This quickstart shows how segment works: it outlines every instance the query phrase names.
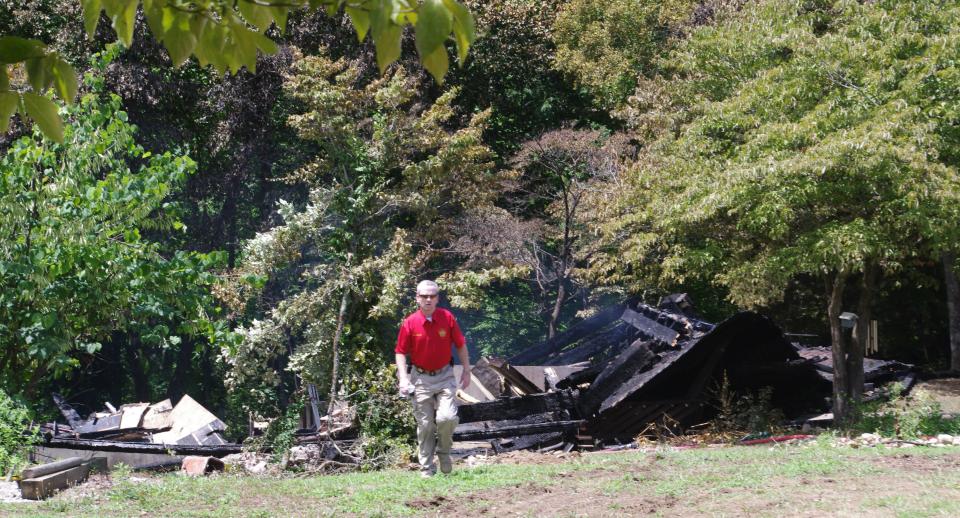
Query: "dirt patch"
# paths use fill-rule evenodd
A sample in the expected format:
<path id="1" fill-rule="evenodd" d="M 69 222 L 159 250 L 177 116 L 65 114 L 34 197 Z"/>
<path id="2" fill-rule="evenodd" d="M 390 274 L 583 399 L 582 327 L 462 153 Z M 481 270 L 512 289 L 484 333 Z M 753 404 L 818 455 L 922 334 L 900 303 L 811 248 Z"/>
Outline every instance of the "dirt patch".
<path id="1" fill-rule="evenodd" d="M 954 415 L 960 415 L 960 378 L 950 378 L 925 381 L 917 384 L 911 392 L 915 395 L 928 395 L 939 403 L 943 412 Z"/>
<path id="2" fill-rule="evenodd" d="M 895 455 L 878 457 L 870 460 L 874 463 L 883 467 L 903 471 L 910 471 L 922 473 L 934 473 L 945 472 L 960 473 L 960 456 L 936 456 L 932 457 L 928 456 L 905 454 L 899 454 Z"/>

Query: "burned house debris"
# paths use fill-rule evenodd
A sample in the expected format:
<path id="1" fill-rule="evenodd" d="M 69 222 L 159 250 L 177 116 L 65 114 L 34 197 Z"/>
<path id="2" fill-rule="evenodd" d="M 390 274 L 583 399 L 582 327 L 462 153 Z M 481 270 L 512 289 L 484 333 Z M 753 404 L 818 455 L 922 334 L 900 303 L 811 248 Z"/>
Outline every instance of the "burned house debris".
<path id="1" fill-rule="evenodd" d="M 460 407 L 460 424 L 454 436 L 458 440 L 494 439 L 494 448 L 514 449 L 538 446 L 571 447 L 596 443 L 628 442 L 654 425 L 668 423 L 682 429 L 702 422 L 712 415 L 711 394 L 725 376 L 733 390 L 744 393 L 770 386 L 773 404 L 791 418 L 825 412 L 830 406 L 832 370 L 828 348 L 808 348 L 791 342 L 771 320 L 752 312 L 741 312 L 716 325 L 702 320 L 694 315 L 687 296 L 675 295 L 664 299 L 660 308 L 634 302 L 608 307 L 564 332 L 507 360 L 485 358 L 477 363 L 473 379 L 478 386 L 460 398 L 469 403 Z M 912 377 L 910 365 L 869 359 L 865 361 L 865 381 L 871 384 Z"/>
<path id="2" fill-rule="evenodd" d="M 61 395 L 53 394 L 54 400 L 66 420 L 66 425 L 56 422 L 43 425 L 41 431 L 44 440 L 37 448 L 35 454 L 38 458 L 59 459 L 77 456 L 87 459 L 97 456 L 105 456 L 110 466 L 120 461 L 134 468 L 153 467 L 168 464 L 178 466 L 184 456 L 195 455 L 220 457 L 240 452 L 242 446 L 227 441 L 223 435 L 227 427 L 220 419 L 187 394 L 174 406 L 169 399 L 156 403 L 131 403 L 115 408 L 108 402 L 104 411 L 93 412 L 85 420 Z"/>

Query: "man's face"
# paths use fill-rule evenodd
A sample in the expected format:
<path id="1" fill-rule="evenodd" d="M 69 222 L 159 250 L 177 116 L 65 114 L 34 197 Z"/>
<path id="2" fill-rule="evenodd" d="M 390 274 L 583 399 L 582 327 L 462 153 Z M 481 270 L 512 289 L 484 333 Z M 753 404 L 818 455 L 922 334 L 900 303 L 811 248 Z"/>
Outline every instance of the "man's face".
<path id="1" fill-rule="evenodd" d="M 421 310 L 426 316 L 430 316 L 436 308 L 439 299 L 438 290 L 429 288 L 424 288 L 420 290 L 419 289 L 416 297 L 417 303 Z"/>

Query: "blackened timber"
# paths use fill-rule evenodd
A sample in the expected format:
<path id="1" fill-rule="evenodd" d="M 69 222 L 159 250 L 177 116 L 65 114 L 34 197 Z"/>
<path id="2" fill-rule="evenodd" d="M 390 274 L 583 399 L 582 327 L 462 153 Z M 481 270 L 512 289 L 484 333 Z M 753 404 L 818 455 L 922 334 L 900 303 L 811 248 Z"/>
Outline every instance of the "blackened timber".
<path id="1" fill-rule="evenodd" d="M 592 415 L 602 403 L 639 372 L 643 371 L 651 367 L 660 358 L 650 348 L 651 340 L 639 339 L 610 362 L 580 398 L 580 407 L 583 414 L 587 416 Z"/>
<path id="2" fill-rule="evenodd" d="M 564 365 L 589 360 L 596 361 L 605 359 L 616 354 L 633 342 L 637 334 L 636 330 L 630 325 L 621 323 L 589 339 L 582 344 L 568 351 L 563 352 L 547 361 L 544 365 Z"/>
<path id="3" fill-rule="evenodd" d="M 517 365 L 544 365 L 543 360 L 551 354 L 559 351 L 568 345 L 584 338 L 615 321 L 622 315 L 625 305 L 615 305 L 604 309 L 591 317 L 576 324 L 566 331 L 535 346 L 529 348 L 510 358 L 510 363 Z"/>
<path id="4" fill-rule="evenodd" d="M 462 441 L 479 440 L 496 438 L 515 437 L 553 432 L 574 431 L 578 429 L 585 421 L 581 420 L 569 420 L 563 421 L 527 424 L 494 428 L 485 430 L 454 432 L 453 436 L 453 440 Z"/>
<path id="5" fill-rule="evenodd" d="M 680 333 L 672 328 L 663 325 L 658 322 L 628 308 L 624 310 L 621 319 L 635 327 L 646 337 L 650 339 L 656 339 L 668 345 L 675 345 Z"/>
<path id="6" fill-rule="evenodd" d="M 564 389 L 575 388 L 582 384 L 592 383 L 607 364 L 605 363 L 599 363 L 582 370 L 572 373 L 558 382 L 556 386 L 557 389 Z"/>
<path id="7" fill-rule="evenodd" d="M 487 359 L 487 365 L 503 377 L 506 382 L 515 387 L 526 395 L 544 392 L 539 387 L 529 380 L 522 374 L 510 365 L 505 359 L 492 357 Z"/>
<path id="8" fill-rule="evenodd" d="M 117 441 L 53 438 L 41 445 L 52 448 L 66 448 L 78 450 L 113 451 L 118 452 L 149 453 L 183 455 L 205 455 L 218 457 L 234 453 L 239 453 L 243 450 L 241 444 L 229 444 L 213 446 L 144 443 Z"/>
<path id="9" fill-rule="evenodd" d="M 57 393 L 53 393 L 52 395 L 54 402 L 70 425 L 70 427 L 75 429 L 82 426 L 85 422 L 71 405 L 66 400 L 64 397 Z"/>
<path id="10" fill-rule="evenodd" d="M 494 401 L 463 405 L 458 408 L 459 423 L 468 423 L 480 421 L 487 421 L 511 419 L 519 419 L 532 414 L 575 410 L 577 395 L 576 391 L 565 390 L 556 392 L 536 394 L 527 396 L 511 398 L 502 398 Z"/>

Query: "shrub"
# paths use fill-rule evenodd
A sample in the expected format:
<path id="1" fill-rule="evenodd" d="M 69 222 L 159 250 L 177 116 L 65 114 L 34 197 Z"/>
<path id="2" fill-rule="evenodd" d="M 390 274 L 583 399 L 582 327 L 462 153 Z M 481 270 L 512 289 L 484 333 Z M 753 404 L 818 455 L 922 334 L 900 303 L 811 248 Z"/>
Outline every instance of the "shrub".
<path id="1" fill-rule="evenodd" d="M 5 473 L 26 463 L 26 458 L 30 445 L 35 442 L 37 434 L 36 428 L 30 427 L 30 418 L 28 410 L 10 397 L 0 389 L 0 473 Z"/>
<path id="2" fill-rule="evenodd" d="M 861 433 L 867 432 L 898 439 L 914 439 L 923 436 L 932 436 L 940 434 L 960 435 L 960 417 L 946 418 L 939 403 L 929 395 L 921 394 L 902 396 L 903 388 L 901 384 L 895 383 L 887 388 L 888 398 L 863 404 L 858 410 L 860 417 L 851 427 L 851 431 Z"/>

